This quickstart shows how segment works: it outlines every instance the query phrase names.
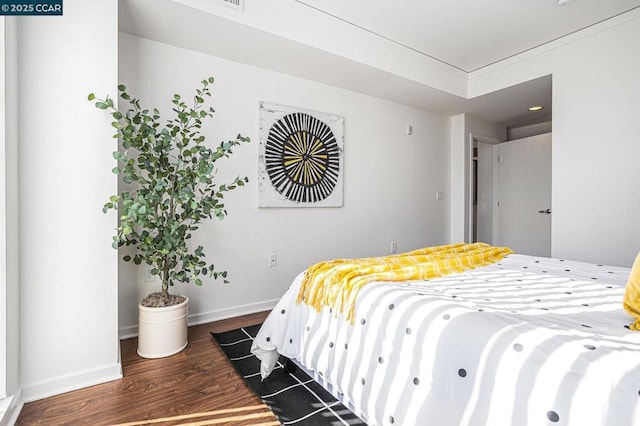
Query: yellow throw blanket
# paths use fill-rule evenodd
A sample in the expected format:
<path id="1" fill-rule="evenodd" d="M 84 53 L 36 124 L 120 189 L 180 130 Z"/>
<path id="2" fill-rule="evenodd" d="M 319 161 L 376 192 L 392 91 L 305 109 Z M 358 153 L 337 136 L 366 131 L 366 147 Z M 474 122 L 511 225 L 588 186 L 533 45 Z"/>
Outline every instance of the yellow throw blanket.
<path id="1" fill-rule="evenodd" d="M 483 243 L 466 244 L 460 243 L 425 248 L 397 255 L 357 259 L 339 259 L 318 263 L 308 268 L 302 282 L 296 301 L 297 303 L 304 302 L 319 311 L 324 307 L 331 307 L 336 314 L 346 312 L 346 319 L 353 324 L 356 297 L 359 290 L 368 283 L 380 281 L 400 281 L 428 279 L 464 271 L 496 262 L 512 252 L 508 247 L 493 247 Z"/>
<path id="2" fill-rule="evenodd" d="M 639 252 L 632 266 L 623 298 L 623 307 L 630 315 L 634 317 L 634 323 L 630 324 L 630 329 L 634 331 L 640 331 L 640 252 Z"/>

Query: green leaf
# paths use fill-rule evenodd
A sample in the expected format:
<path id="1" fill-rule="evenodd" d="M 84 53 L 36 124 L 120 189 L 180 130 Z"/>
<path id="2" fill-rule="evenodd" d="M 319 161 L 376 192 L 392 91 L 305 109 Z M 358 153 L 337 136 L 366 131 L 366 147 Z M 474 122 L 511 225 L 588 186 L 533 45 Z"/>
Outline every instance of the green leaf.
<path id="1" fill-rule="evenodd" d="M 125 255 L 123 258 L 124 261 L 129 262 L 133 259 L 132 258 L 130 255 Z"/>
<path id="2" fill-rule="evenodd" d="M 90 93 L 87 98 L 89 102 L 90 101 L 91 101 L 95 99 L 96 98 L 94 94 L 95 93 Z"/>
<path id="3" fill-rule="evenodd" d="M 239 139 L 222 143 L 214 149 L 205 146 L 205 136 L 200 133 L 207 117 L 213 117 L 214 108 L 205 106 L 207 98 L 212 96 L 209 86 L 215 80 L 211 77 L 202 81 L 193 98 L 193 105 L 187 105 L 179 94 L 173 95 L 171 115 L 162 122 L 158 108 L 142 109 L 140 100 L 129 96 L 124 85 L 117 86 L 122 106 L 128 101 L 128 109 L 116 110 L 114 101 L 107 96 L 102 100 L 89 93 L 88 99 L 99 109 L 108 109 L 115 131 L 114 137 L 119 139 L 119 149 L 112 153 L 119 166 L 112 169 L 113 173 L 121 175 L 124 182 L 131 185 L 129 190 L 110 197 L 102 211 L 119 210 L 119 224 L 111 244 L 115 248 L 127 246 L 136 252 L 122 258 L 137 264 L 145 263 L 154 266 L 153 272 L 159 273 L 167 264 L 169 268 L 169 285 L 179 282 L 203 285 L 202 275 L 222 277 L 227 284 L 226 272 L 216 273 L 213 264 L 207 265 L 202 247 L 193 248 L 186 245 L 203 220 L 215 216 L 222 220 L 226 214 L 222 200 L 223 193 L 243 185 L 249 179 L 237 177 L 232 182 L 218 186 L 214 181 L 216 170 L 213 163 L 220 158 L 230 156 L 233 148 L 246 139 L 239 135 Z"/>

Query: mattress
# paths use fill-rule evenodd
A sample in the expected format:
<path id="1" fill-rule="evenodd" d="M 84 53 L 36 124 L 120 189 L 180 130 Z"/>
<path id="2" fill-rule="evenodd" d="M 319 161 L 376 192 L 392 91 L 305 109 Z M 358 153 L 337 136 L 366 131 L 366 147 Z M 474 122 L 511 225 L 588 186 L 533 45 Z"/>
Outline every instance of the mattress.
<path id="1" fill-rule="evenodd" d="M 306 305 L 294 303 L 304 272 L 298 276 L 264 323 L 254 342 L 252 352 L 262 360 L 262 376 L 267 380 L 279 354 L 297 361 L 312 373 L 369 425 L 612 425 L 640 425 L 640 334 L 627 329 L 631 319 L 623 310 L 621 302 L 630 269 L 625 268 L 513 254 L 494 264 L 436 279 L 395 283 L 375 281 L 360 290 L 356 299 L 354 323 L 347 322 L 328 308 L 318 312 Z"/>

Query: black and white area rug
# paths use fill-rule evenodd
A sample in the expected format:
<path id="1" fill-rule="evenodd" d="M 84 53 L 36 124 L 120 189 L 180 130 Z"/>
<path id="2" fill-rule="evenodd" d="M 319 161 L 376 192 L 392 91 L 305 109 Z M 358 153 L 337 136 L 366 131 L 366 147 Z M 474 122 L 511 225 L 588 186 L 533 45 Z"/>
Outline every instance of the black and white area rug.
<path id="1" fill-rule="evenodd" d="M 211 333 L 235 368 L 255 394 L 268 406 L 283 425 L 336 425 L 367 425 L 363 421 L 350 411 L 320 385 L 311 379 L 307 374 L 283 357 L 279 359 L 277 366 L 268 378 L 262 381 L 260 375 L 260 361 L 250 351 L 253 340 L 260 328 L 260 324 L 221 333 Z"/>

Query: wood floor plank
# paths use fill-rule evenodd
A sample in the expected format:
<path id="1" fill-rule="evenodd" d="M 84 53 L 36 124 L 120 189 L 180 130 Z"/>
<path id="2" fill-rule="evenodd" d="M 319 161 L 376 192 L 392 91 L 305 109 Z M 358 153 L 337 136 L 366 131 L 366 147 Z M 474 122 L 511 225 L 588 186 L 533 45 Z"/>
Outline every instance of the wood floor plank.
<path id="1" fill-rule="evenodd" d="M 251 392 L 212 338 L 209 332 L 221 332 L 263 322 L 269 312 L 264 312 L 231 319 L 189 327 L 189 345 L 185 350 L 173 356 L 160 359 L 143 359 L 136 354 L 137 338 L 121 340 L 121 355 L 124 378 L 110 382 L 28 403 L 24 405 L 16 424 L 21 425 L 156 425 L 164 426 L 183 425 L 214 425 L 219 424 L 239 426 L 252 425 L 278 425 L 279 423 L 268 408 Z"/>

